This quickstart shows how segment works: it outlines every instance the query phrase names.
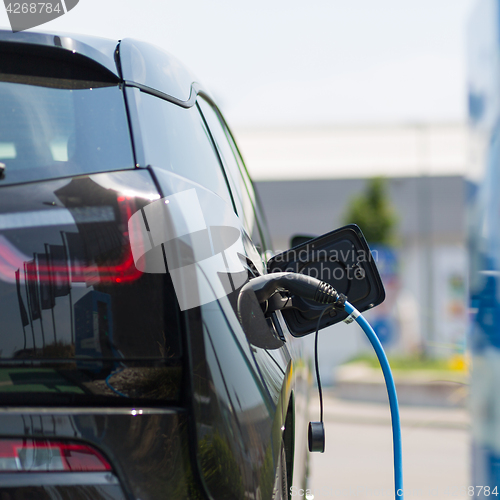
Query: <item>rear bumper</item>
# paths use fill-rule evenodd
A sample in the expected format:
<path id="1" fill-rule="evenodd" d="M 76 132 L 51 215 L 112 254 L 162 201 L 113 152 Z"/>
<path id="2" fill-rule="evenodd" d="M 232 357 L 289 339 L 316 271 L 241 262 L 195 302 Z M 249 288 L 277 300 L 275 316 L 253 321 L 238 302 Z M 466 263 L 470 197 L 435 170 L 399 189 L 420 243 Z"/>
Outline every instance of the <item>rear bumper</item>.
<path id="1" fill-rule="evenodd" d="M 39 472 L 0 473 L 0 493 L 20 493 L 18 489 L 28 490 L 38 498 L 44 499 L 59 498 L 65 490 L 70 498 L 101 498 L 135 498 L 143 500 L 152 500 L 158 498 L 189 498 L 196 489 L 196 483 L 191 469 L 188 442 L 187 414 L 181 409 L 126 408 L 5 408 L 0 410 L 0 438 L 31 438 L 80 440 L 93 446 L 106 456 L 114 470 L 110 473 Z"/>

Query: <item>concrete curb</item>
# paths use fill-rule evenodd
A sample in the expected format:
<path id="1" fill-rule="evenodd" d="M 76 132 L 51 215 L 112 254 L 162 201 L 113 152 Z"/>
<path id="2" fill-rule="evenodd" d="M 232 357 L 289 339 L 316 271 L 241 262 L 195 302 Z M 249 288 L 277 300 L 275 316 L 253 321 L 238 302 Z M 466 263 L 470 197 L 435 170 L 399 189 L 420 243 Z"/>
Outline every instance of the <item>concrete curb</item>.
<path id="1" fill-rule="evenodd" d="M 470 431 L 470 424 L 467 422 L 442 421 L 436 420 L 420 420 L 404 418 L 401 418 L 401 427 L 422 428 L 446 429 Z M 351 424 L 372 425 L 390 426 L 391 422 L 390 415 L 388 418 L 384 418 L 372 416 L 366 416 L 350 415 L 352 416 L 331 414 L 324 417 L 324 421 L 327 422 Z"/>
<path id="2" fill-rule="evenodd" d="M 466 408 L 468 393 L 468 386 L 465 382 L 465 376 L 458 374 L 451 380 L 442 380 L 444 374 L 437 372 L 412 372 L 402 374 L 395 373 L 394 377 L 400 405 L 439 407 L 450 408 Z M 388 403 L 387 391 L 381 370 L 372 368 L 362 365 L 353 364 L 340 367 L 337 371 L 335 379 L 336 383 L 334 387 L 336 397 L 347 400 L 380 403 Z"/>
<path id="3" fill-rule="evenodd" d="M 336 389 L 327 389 L 324 393 L 324 418 L 325 422 L 352 424 L 391 426 L 390 411 L 386 396 L 386 402 L 365 402 L 349 400 L 338 398 Z M 405 428 L 426 428 L 460 430 L 466 431 L 470 430 L 470 417 L 468 411 L 462 408 L 451 407 L 412 406 L 400 405 L 401 426 Z M 310 415 L 314 421 L 319 411 L 319 401 L 316 395 L 312 400 L 310 406 Z"/>
<path id="4" fill-rule="evenodd" d="M 439 381 L 424 383 L 406 382 L 396 381 L 396 388 L 400 405 L 446 407 L 465 408 L 468 391 L 468 387 L 462 384 L 445 381 Z M 341 381 L 335 387 L 337 397 L 348 400 L 355 400 L 369 402 L 384 403 L 388 402 L 387 391 L 384 383 Z"/>

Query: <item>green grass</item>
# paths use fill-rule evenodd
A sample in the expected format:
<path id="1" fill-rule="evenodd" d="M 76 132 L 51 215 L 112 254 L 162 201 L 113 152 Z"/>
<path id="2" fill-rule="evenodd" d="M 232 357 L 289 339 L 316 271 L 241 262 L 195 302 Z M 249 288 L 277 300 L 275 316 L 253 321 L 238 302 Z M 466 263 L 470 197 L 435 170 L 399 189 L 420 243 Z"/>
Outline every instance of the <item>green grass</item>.
<path id="1" fill-rule="evenodd" d="M 416 356 L 389 355 L 388 358 L 391 369 L 399 371 L 434 370 L 432 371 L 450 371 L 449 359 L 440 358 L 424 358 Z M 365 354 L 354 357 L 346 363 L 363 363 L 368 366 L 374 368 L 380 367 L 379 361 L 375 355 Z"/>

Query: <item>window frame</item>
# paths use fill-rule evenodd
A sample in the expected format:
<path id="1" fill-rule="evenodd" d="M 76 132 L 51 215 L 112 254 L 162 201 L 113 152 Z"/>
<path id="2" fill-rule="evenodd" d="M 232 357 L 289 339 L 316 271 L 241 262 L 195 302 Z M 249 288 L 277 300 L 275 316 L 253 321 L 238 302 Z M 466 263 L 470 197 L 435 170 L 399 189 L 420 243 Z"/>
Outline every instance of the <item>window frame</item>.
<path id="1" fill-rule="evenodd" d="M 152 98 L 158 100 L 171 106 L 175 106 L 188 112 L 194 107 L 202 124 L 215 159 L 219 166 L 228 196 L 228 200 L 236 214 L 236 207 L 233 190 L 229 180 L 211 131 L 201 110 L 195 100 L 192 106 L 185 107 L 144 89 L 131 84 L 125 84 L 125 98 L 127 105 L 127 109 L 129 113 L 130 129 L 134 150 L 136 154 L 137 168 L 157 167 L 167 171 L 162 165 L 150 165 L 147 160 L 148 154 L 144 138 L 145 131 L 141 125 L 142 120 L 139 106 L 136 99 L 137 93 L 143 93 Z M 197 183 L 213 192 L 224 199 L 219 192 L 215 191 L 210 187 L 191 177 L 185 176 L 190 180 Z"/>
<path id="2" fill-rule="evenodd" d="M 220 124 L 237 165 L 239 174 L 246 190 L 246 195 L 251 202 L 253 213 L 259 234 L 263 247 L 261 251 L 263 258 L 272 247 L 271 240 L 261 203 L 259 197 L 239 149 L 232 133 L 227 123 L 219 109 L 211 97 L 201 91 L 198 95 L 197 103 L 209 130 L 208 122 L 201 108 L 198 103 L 199 98 L 203 99 L 215 114 Z M 224 164 L 224 160 L 211 131 L 212 140 L 217 151 L 222 167 L 228 171 L 228 166 Z M 238 191 L 238 195 L 241 199 L 241 194 L 236 182 L 228 173 L 227 177 L 231 185 L 231 189 Z M 245 219 L 245 214 L 240 214 L 236 209 L 236 213 Z"/>

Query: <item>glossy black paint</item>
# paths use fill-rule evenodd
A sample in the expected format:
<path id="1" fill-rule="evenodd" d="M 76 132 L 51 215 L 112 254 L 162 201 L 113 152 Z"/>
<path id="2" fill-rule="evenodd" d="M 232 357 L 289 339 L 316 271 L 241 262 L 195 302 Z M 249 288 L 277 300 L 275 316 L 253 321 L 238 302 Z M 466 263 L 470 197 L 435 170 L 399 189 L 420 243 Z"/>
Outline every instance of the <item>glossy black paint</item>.
<path id="1" fill-rule="evenodd" d="M 2 474 L 0 489 L 2 496 L 7 499 L 28 498 L 35 498 L 39 500 L 49 500 L 55 497 L 77 500 L 86 500 L 90 497 L 96 500 L 125 500 L 126 498 L 117 478 L 112 473 L 55 473 L 32 472 L 28 473 L 6 473 Z"/>
<path id="2" fill-rule="evenodd" d="M 139 85 L 162 93 L 176 100 L 179 105 L 188 102 L 191 107 L 194 103 L 190 98 L 196 98 L 196 91 L 192 91 L 192 84 L 196 82 L 194 75 L 172 55 L 165 51 L 148 43 L 126 37 L 120 42 L 119 49 L 121 68 L 121 75 L 124 81 Z"/>
<path id="3" fill-rule="evenodd" d="M 73 34 L 69 35 L 62 33 L 56 34 L 40 33 L 24 31 L 13 33 L 7 30 L 0 30 L 0 41 L 10 43 L 29 45 L 33 52 L 37 52 L 44 48 L 55 49 L 54 56 L 59 52 L 64 52 L 63 57 L 72 56 L 76 59 L 82 57 L 94 61 L 106 69 L 117 77 L 120 76 L 116 66 L 115 53 L 118 43 L 117 41 L 85 35 L 77 35 Z"/>
<path id="4" fill-rule="evenodd" d="M 159 498 L 190 498 L 190 492 L 196 493 L 196 484 L 191 470 L 188 448 L 185 444 L 188 440 L 188 419 L 185 411 L 172 409 L 157 410 L 137 408 L 133 409 L 110 409 L 99 407 L 89 407 L 74 409 L 63 408 L 51 409 L 19 407 L 4 409 L 0 412 L 1 432 L 2 437 L 25 437 L 64 438 L 86 442 L 97 448 L 109 459 L 113 466 L 112 477 L 117 477 L 121 485 L 111 490 L 121 490 L 126 498 L 138 498 L 146 500 L 155 500 Z M 53 486 L 63 486 L 68 484 L 69 477 L 63 475 L 73 473 L 48 473 Z M 0 493 L 8 492 L 14 484 L 10 474 L 4 482 L 0 474 Z M 27 479 L 26 489 L 17 484 L 20 493 L 27 494 L 26 490 L 34 485 Z M 81 484 L 83 480 L 76 477 L 73 484 Z M 91 488 L 98 487 L 101 482 L 94 481 Z M 112 486 L 115 482 L 111 479 L 106 482 Z M 53 494 L 48 498 L 60 498 Z M 86 487 L 88 499 L 89 491 Z"/>
<path id="5" fill-rule="evenodd" d="M 259 490 L 264 498 L 271 496 L 274 485 L 275 473 L 281 449 L 282 435 L 292 387 L 292 370 L 291 356 L 285 343 L 281 342 L 281 348 L 272 352 L 252 343 L 238 319 L 236 307 L 238 292 L 187 312 L 187 334 L 190 372 L 193 385 L 189 392 L 192 396 L 191 403 L 196 423 L 195 429 L 197 462 L 208 492 L 215 498 L 241 498 L 256 495 Z M 195 183 L 162 168 L 152 168 L 163 196 L 187 189 Z M 260 262 L 252 260 L 258 253 L 250 239 L 244 240 L 248 260 L 253 264 L 249 271 Z M 224 213 L 213 212 L 204 215 L 216 225 L 218 220 L 224 221 Z M 221 470 L 218 466 L 220 457 L 224 457 L 226 467 Z M 261 310 L 256 310 L 264 324 L 269 328 Z M 270 328 L 267 335 L 276 338 Z"/>
<path id="6" fill-rule="evenodd" d="M 107 173 L 3 187 L 0 202 L 0 245 L 2 257 L 0 272 L 0 313 L 4 335 L 0 336 L 0 395 L 3 402 L 21 403 L 27 395 L 46 405 L 67 404 L 119 404 L 116 399 L 126 399 L 128 405 L 151 400 L 178 401 L 180 397 L 182 343 L 181 320 L 173 288 L 168 275 L 140 273 L 134 266 L 128 242 L 127 217 L 159 196 L 149 173 L 144 171 L 129 171 L 118 173 Z"/>
<path id="7" fill-rule="evenodd" d="M 10 296 L 2 313 L 11 318 L 0 334 L 6 345 L 0 359 L 0 369 L 12 382 L 12 392 L 0 391 L 0 437 L 53 437 L 84 440 L 108 456 L 124 497 L 145 499 L 162 498 L 271 498 L 282 479 L 282 450 L 284 442 L 288 483 L 304 486 L 307 391 L 310 378 L 307 365 L 301 360 L 301 346 L 292 338 L 279 311 L 266 319 L 261 310 L 255 309 L 265 334 L 278 341 L 268 348 L 241 326 L 237 309 L 237 290 L 227 297 L 181 312 L 168 275 L 134 272 L 133 266 L 124 270 L 129 244 L 126 222 L 131 215 L 154 200 L 189 188 L 214 193 L 225 203 L 225 209 L 205 213 L 211 224 L 223 226 L 229 215 L 238 215 L 244 269 L 249 278 L 266 272 L 266 252 L 271 246 L 259 204 L 233 137 L 210 97 L 188 72 L 164 52 L 141 42 L 125 39 L 120 43 L 118 60 L 112 41 L 59 37 L 64 51 L 72 47 L 83 57 L 89 57 L 121 78 L 134 159 L 135 170 L 83 175 L 31 183 L 0 187 L 0 211 L 4 214 L 41 212 L 59 208 L 64 216 L 62 222 L 0 228 L 0 232 L 28 257 L 6 271 L 11 280 L 0 282 L 2 296 Z M 44 258 L 57 255 L 58 247 L 65 249 L 70 278 L 56 283 L 50 266 L 49 278 L 43 278 Z M 21 32 L 16 38 L 2 31 L 0 39 L 47 46 L 54 42 L 54 37 Z M 88 321 L 94 321 L 97 338 L 86 335 Z M 23 392 L 10 374 L 25 376 Z M 26 280 L 16 280 L 16 270 L 26 266 Z M 53 294 L 43 295 L 47 282 Z M 116 165 L 102 170 L 120 170 Z"/>

